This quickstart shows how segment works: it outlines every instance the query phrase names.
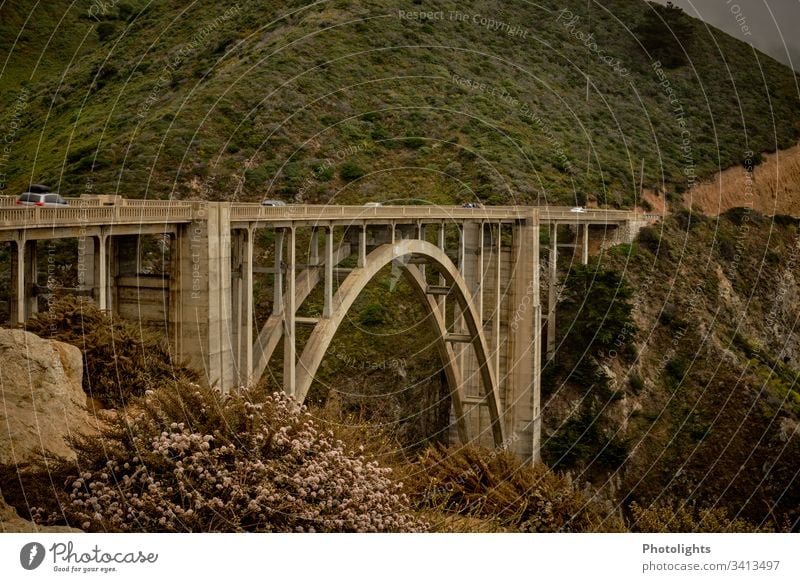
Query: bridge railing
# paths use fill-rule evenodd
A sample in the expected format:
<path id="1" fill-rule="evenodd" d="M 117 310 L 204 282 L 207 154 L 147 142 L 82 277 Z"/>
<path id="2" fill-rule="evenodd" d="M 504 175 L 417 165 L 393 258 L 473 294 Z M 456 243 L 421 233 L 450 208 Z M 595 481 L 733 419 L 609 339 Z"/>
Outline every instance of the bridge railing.
<path id="1" fill-rule="evenodd" d="M 182 222 L 192 220 L 195 212 L 205 206 L 203 202 L 133 199 L 111 204 L 90 198 L 69 199 L 69 207 L 45 207 L 8 205 L 7 198 L 0 203 L 0 227 L 8 228 L 33 226 L 42 227 L 56 225 L 90 223 L 97 224 L 165 222 Z M 521 220 L 530 215 L 532 207 L 516 206 L 473 208 L 438 206 L 389 206 L 293 205 L 273 207 L 250 203 L 233 203 L 230 207 L 230 217 L 232 221 L 321 220 L 415 219 L 454 220 Z M 608 223 L 635 220 L 652 220 L 653 216 L 626 211 L 591 209 L 581 212 L 571 212 L 568 208 L 538 207 L 540 222 L 557 221 L 567 223 Z"/>
<path id="2" fill-rule="evenodd" d="M 0 207 L 0 226 L 11 227 L 35 227 L 64 225 L 97 224 L 167 222 L 187 221 L 192 219 L 192 207 L 188 203 L 177 206 L 96 206 L 92 205 L 76 207 L 72 206 L 61 208 L 27 206 L 29 207 Z"/>
<path id="3" fill-rule="evenodd" d="M 377 207 L 338 205 L 292 205 L 276 207 L 264 206 L 257 204 L 238 203 L 231 206 L 231 220 L 310 219 L 349 219 L 358 220 L 374 218 L 405 218 L 468 219 L 472 218 L 501 219 L 522 219 L 530 213 L 530 207 L 497 207 L 473 209 L 457 207 L 435 206 L 393 206 Z"/>
<path id="4" fill-rule="evenodd" d="M 121 196 L 110 195 L 98 196 L 82 196 L 78 197 L 63 197 L 65 201 L 70 207 L 103 206 L 111 206 L 115 205 L 128 206 L 134 206 L 157 207 L 166 206 L 170 207 L 185 206 L 191 206 L 192 203 L 188 201 L 149 199 L 128 199 Z M 7 207 L 16 207 L 18 196 L 12 195 L 0 196 L 0 208 Z"/>
<path id="5" fill-rule="evenodd" d="M 618 222 L 641 219 L 643 215 L 628 211 L 622 210 L 588 209 L 583 212 L 573 212 L 567 209 L 563 210 L 550 208 L 540 208 L 540 220 L 545 222 L 550 221 L 554 221 L 582 223 L 590 223 L 595 221 L 604 223 L 609 222 Z"/>

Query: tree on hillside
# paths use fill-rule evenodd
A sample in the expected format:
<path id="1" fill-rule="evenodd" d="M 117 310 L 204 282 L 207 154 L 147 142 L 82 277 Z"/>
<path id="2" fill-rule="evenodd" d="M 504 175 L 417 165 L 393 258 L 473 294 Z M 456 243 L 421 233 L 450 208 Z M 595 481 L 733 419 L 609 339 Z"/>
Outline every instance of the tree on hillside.
<path id="1" fill-rule="evenodd" d="M 603 351 L 614 348 L 618 351 L 627 346 L 633 338 L 634 329 L 631 317 L 632 306 L 630 302 L 632 290 L 620 274 L 616 270 L 602 269 L 592 265 L 576 265 L 571 268 L 564 282 L 563 300 L 559 308 L 559 315 L 562 321 L 569 326 L 567 333 L 576 342 L 572 347 L 582 350 L 589 348 L 589 354 L 598 355 Z"/>
<path id="2" fill-rule="evenodd" d="M 666 7 L 650 1 L 650 10 L 646 12 L 645 19 L 634 28 L 634 33 L 653 59 L 660 61 L 664 68 L 676 68 L 689 62 L 688 54 L 693 44 L 694 27 L 690 17 L 680 8 L 667 1 Z"/>

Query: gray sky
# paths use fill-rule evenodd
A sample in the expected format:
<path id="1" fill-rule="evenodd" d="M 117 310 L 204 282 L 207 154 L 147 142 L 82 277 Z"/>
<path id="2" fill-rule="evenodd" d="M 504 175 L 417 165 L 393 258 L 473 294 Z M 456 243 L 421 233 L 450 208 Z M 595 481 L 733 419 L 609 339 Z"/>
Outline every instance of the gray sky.
<path id="1" fill-rule="evenodd" d="M 800 0 L 672 0 L 673 4 L 679 6 L 689 15 L 699 18 L 739 39 L 748 42 L 763 52 L 784 63 L 800 71 L 800 7 Z M 666 4 L 666 0 L 658 0 L 661 4 Z"/>

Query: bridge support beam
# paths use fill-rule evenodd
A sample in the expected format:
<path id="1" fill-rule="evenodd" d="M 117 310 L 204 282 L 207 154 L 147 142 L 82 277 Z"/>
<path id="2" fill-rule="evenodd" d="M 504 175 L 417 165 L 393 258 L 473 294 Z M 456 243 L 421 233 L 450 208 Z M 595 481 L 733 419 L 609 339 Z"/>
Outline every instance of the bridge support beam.
<path id="1" fill-rule="evenodd" d="M 367 246 L 367 227 L 365 223 L 359 230 L 358 239 L 358 249 L 357 268 L 364 268 L 366 264 Z"/>
<path id="2" fill-rule="evenodd" d="M 589 224 L 587 223 L 582 226 L 581 247 L 581 265 L 588 265 L 589 249 Z"/>
<path id="3" fill-rule="evenodd" d="M 109 258 L 108 254 L 109 238 L 106 234 L 100 234 L 94 242 L 94 248 L 92 260 L 94 273 L 93 290 L 93 294 L 96 298 L 98 306 L 101 310 L 109 310 L 109 299 L 111 292 L 109 274 Z"/>
<path id="4" fill-rule="evenodd" d="M 326 227 L 325 238 L 325 243 L 324 266 L 325 270 L 324 281 L 324 294 L 323 317 L 330 318 L 333 311 L 333 271 L 334 267 L 333 238 L 333 227 Z"/>
<path id="5" fill-rule="evenodd" d="M 539 269 L 539 227 L 536 215 L 532 215 L 522 223 L 515 226 L 512 239 L 511 278 L 513 282 L 510 292 L 512 300 L 512 308 L 509 314 L 508 336 L 510 345 L 507 367 L 508 380 L 505 395 L 506 424 L 510 442 L 508 447 L 522 458 L 535 462 L 540 462 L 540 444 L 541 426 L 539 416 L 541 394 L 540 381 L 541 355 L 541 317 Z"/>
<path id="6" fill-rule="evenodd" d="M 37 277 L 36 240 L 27 240 L 21 234 L 15 241 L 15 251 L 12 255 L 11 268 L 12 285 L 10 318 L 13 325 L 23 323 L 37 311 L 37 298 L 33 296 L 33 292 Z"/>
<path id="7" fill-rule="evenodd" d="M 234 340 L 231 304 L 231 253 L 230 204 L 209 202 L 196 204 L 193 209 L 194 221 L 180 226 L 178 231 L 176 248 L 174 254 L 177 303 L 171 311 L 174 322 L 176 351 L 181 359 L 186 359 L 193 367 L 201 372 L 205 385 L 216 386 L 226 392 L 238 386 L 234 364 Z"/>
<path id="8" fill-rule="evenodd" d="M 284 232 L 282 229 L 278 229 L 275 234 L 274 253 L 274 269 L 273 292 L 273 315 L 282 315 L 284 306 L 283 297 L 283 262 Z"/>
<path id="9" fill-rule="evenodd" d="M 548 301 L 547 330 L 547 346 L 546 351 L 547 359 L 550 360 L 554 357 L 556 342 L 556 308 L 558 284 L 558 273 L 557 269 L 558 253 L 558 226 L 556 222 L 549 226 L 550 230 L 550 240 L 548 266 Z"/>
<path id="10" fill-rule="evenodd" d="M 239 386 L 248 386 L 253 381 L 253 281 L 254 229 L 251 225 L 247 228 L 234 231 L 233 248 L 233 267 L 231 287 L 234 339 L 234 343 L 237 377 Z"/>
<path id="11" fill-rule="evenodd" d="M 283 374 L 283 382 L 284 392 L 291 396 L 296 396 L 296 306 L 296 235 L 294 226 L 284 229 L 287 240 L 287 249 L 285 269 L 286 287 L 283 310 L 284 336 L 283 353 L 284 357 Z"/>

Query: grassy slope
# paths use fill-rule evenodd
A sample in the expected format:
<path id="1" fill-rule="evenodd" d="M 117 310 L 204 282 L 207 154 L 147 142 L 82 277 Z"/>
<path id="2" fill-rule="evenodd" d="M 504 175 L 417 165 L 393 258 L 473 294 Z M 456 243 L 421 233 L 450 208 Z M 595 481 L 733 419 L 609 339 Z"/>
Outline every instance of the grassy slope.
<path id="1" fill-rule="evenodd" d="M 39 4 L 22 30 L 33 0 L 2 4 L 2 55 L 11 55 L 1 77 L 0 103 L 9 105 L 23 82 L 33 91 L 23 130 L 17 134 L 8 174 L 10 191 L 19 190 L 29 179 L 58 184 L 63 192 L 80 194 L 91 177 L 93 190 L 142 197 L 189 196 L 254 199 L 267 195 L 293 197 L 302 189 L 304 200 L 337 202 L 414 197 L 440 201 L 464 200 L 476 195 L 492 203 L 523 201 L 582 201 L 587 192 L 595 192 L 600 202 L 631 204 L 637 187 L 641 160 L 645 160 L 645 186 L 667 182 L 667 191 L 685 186 L 679 129 L 646 54 L 622 25 L 639 22 L 649 7 L 616 0 L 586 16 L 584 2 L 546 3 L 549 13 L 522 1 L 479 3 L 435 2 L 429 8 L 446 11 L 444 21 L 421 22 L 398 19 L 396 4 L 383 0 L 365 3 L 334 1 L 303 8 L 303 3 L 242 2 L 230 19 L 214 22 L 230 6 L 211 1 L 151 3 L 135 0 L 118 3 L 105 17 L 102 42 L 85 0 L 66 10 Z M 696 21 L 692 65 L 666 72 L 687 114 L 698 175 L 740 162 L 746 149 L 771 150 L 791 144 L 798 137 L 797 90 L 789 70 L 720 32 L 709 33 Z M 562 3 L 582 18 L 575 29 L 594 32 L 599 46 L 632 72 L 624 79 L 588 54 L 555 17 Z M 529 30 L 524 39 L 449 18 L 448 10 L 479 14 Z M 350 185 L 338 175 L 347 161 L 372 174 Z M 455 85 L 453 74 L 485 84 L 496 92 Z M 587 104 L 583 71 L 588 70 L 595 88 Z M 526 118 L 520 104 L 526 102 L 539 118 Z M 335 169 L 323 171 L 318 164 L 327 157 Z M 502 87 L 518 104 L 497 96 Z M 43 51 L 44 38 L 54 39 Z M 21 28 L 21 41 L 11 45 Z"/>

